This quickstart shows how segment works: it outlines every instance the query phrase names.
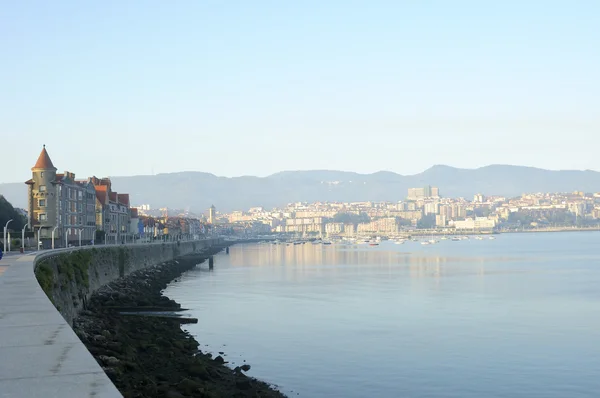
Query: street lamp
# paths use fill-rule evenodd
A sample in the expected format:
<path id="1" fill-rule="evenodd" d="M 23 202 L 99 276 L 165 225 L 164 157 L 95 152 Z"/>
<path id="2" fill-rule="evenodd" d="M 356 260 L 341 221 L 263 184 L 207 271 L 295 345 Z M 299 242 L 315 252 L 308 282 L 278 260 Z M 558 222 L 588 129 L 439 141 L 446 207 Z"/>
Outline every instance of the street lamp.
<path id="1" fill-rule="evenodd" d="M 29 221 L 23 228 L 22 231 L 22 250 L 24 253 L 25 249 L 25 231 L 29 225 Z"/>
<path id="2" fill-rule="evenodd" d="M 79 245 L 81 248 L 82 235 L 81 237 L 83 229 L 81 228 L 82 229 L 78 229 L 79 237 Z"/>
<path id="3" fill-rule="evenodd" d="M 56 248 L 55 247 L 55 231 L 57 230 L 58 226 L 56 226 L 52 231 L 51 237 L 52 243 L 52 249 Z"/>
<path id="4" fill-rule="evenodd" d="M 3 234 L 3 240 L 4 248 L 4 252 L 6 252 L 7 248 L 7 228 L 9 224 L 9 223 L 13 221 L 13 219 L 11 219 L 7 221 L 4 227 Z"/>
<path id="5" fill-rule="evenodd" d="M 44 227 L 40 226 L 37 233 L 37 250 L 40 250 L 41 241 L 40 238 L 41 229 Z"/>

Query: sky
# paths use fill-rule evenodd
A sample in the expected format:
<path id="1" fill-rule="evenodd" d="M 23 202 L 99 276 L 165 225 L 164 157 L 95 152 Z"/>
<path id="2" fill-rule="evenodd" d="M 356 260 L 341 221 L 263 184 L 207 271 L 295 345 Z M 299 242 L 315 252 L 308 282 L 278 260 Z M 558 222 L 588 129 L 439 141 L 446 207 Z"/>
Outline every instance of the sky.
<path id="1" fill-rule="evenodd" d="M 267 175 L 284 170 L 330 169 L 368 173 L 383 170 L 412 175 L 437 164 L 474 168 L 492 164 L 517 164 L 552 169 L 600 169 L 600 1 L 409 1 L 391 0 L 215 1 L 110 0 L 99 2 L 22 0 L 2 4 L 0 15 L 0 182 L 19 182 L 28 179 L 43 143 L 59 171 L 70 170 L 79 177 L 136 175 L 201 170 L 222 176 Z"/>

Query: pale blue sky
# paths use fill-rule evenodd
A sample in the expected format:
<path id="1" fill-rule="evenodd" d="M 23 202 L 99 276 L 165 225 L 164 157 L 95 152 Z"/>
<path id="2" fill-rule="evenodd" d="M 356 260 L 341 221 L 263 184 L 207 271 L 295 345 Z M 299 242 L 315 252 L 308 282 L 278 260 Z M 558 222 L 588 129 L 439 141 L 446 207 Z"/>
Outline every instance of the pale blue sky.
<path id="1" fill-rule="evenodd" d="M 68 169 L 81 177 L 144 174 L 190 170 L 204 171 L 226 176 L 267 175 L 284 169 L 338 169 L 369 173 L 383 169 L 411 175 L 438 163 L 470 168 L 495 163 L 527 165 L 555 169 L 600 169 L 600 2 L 592 1 L 276 1 L 22 1 L 5 1 L 0 9 L 0 182 L 26 180 L 44 142 L 58 170 Z"/>

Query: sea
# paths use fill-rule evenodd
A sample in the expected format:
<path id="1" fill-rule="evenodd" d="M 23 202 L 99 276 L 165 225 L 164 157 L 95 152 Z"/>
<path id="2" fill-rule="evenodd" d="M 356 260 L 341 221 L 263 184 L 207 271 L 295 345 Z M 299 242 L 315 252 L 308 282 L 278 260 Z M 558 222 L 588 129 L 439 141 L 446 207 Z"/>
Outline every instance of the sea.
<path id="1" fill-rule="evenodd" d="M 584 398 L 600 396 L 600 232 L 567 232 L 563 233 L 516 233 L 495 235 L 496 239 L 443 240 L 430 246 L 411 241 L 400 244 L 385 240 L 378 246 L 305 244 L 301 245 L 237 244 L 214 257 L 214 270 L 202 263 L 169 285 L 164 293 L 188 309 L 187 314 L 200 322 L 185 327 L 200 342 L 202 350 L 218 356 L 221 351 L 231 367 L 250 363 L 249 375 L 273 384 L 290 397 L 529 398 Z"/>

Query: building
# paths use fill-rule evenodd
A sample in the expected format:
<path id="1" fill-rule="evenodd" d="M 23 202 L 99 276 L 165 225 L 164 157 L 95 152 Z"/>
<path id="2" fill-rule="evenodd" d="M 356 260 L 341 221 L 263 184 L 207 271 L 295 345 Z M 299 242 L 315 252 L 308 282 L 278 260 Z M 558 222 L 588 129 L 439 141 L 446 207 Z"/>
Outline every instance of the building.
<path id="1" fill-rule="evenodd" d="M 143 224 L 139 217 L 138 208 L 130 208 L 130 225 L 129 230 L 134 238 L 135 239 L 140 239 L 144 233 Z"/>
<path id="2" fill-rule="evenodd" d="M 421 188 L 408 188 L 408 200 L 416 200 L 428 198 L 439 198 L 439 188 L 435 187 L 428 186 Z"/>
<path id="3" fill-rule="evenodd" d="M 439 214 L 439 210 L 440 206 L 439 203 L 435 202 L 429 202 L 424 204 L 424 213 L 425 215 L 432 214 Z"/>
<path id="4" fill-rule="evenodd" d="M 137 229 L 133 231 L 131 229 L 131 224 L 130 203 L 129 194 L 120 194 L 112 190 L 112 183 L 110 178 L 102 178 L 92 177 L 88 180 L 95 187 L 96 193 L 96 204 L 95 208 L 97 229 L 104 232 L 104 238 L 107 243 L 120 243 L 133 241 L 133 233 L 137 233 Z"/>
<path id="5" fill-rule="evenodd" d="M 486 199 L 485 196 L 479 193 L 474 195 L 474 200 L 472 200 L 476 203 L 484 203 Z"/>
<path id="6" fill-rule="evenodd" d="M 210 224 L 214 224 L 216 221 L 216 209 L 214 205 L 210 205 L 212 206 L 209 209 L 209 220 L 208 220 Z"/>
<path id="7" fill-rule="evenodd" d="M 436 227 L 445 227 L 447 224 L 447 220 L 446 216 L 438 214 L 437 216 L 436 214 Z"/>
<path id="8" fill-rule="evenodd" d="M 468 218 L 464 220 L 458 221 L 453 222 L 454 227 L 458 230 L 489 230 L 493 229 L 496 225 L 496 220 L 492 218 L 482 217 L 477 217 L 475 218 Z"/>
<path id="9" fill-rule="evenodd" d="M 38 233 L 43 246 L 47 248 L 52 246 L 54 240 L 54 247 L 64 247 L 71 244 L 90 243 L 95 237 L 96 226 L 95 203 L 95 187 L 88 181 L 76 181 L 74 173 L 66 171 L 60 175 L 56 173 L 57 169 L 53 164 L 44 146 L 32 170 L 32 178 L 25 182 L 28 186 L 28 222 L 32 229 Z"/>

